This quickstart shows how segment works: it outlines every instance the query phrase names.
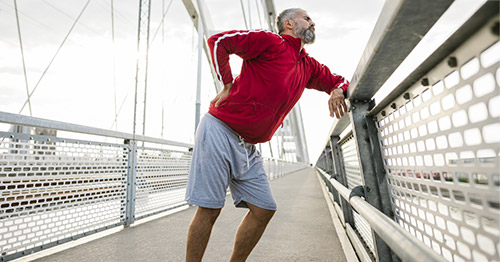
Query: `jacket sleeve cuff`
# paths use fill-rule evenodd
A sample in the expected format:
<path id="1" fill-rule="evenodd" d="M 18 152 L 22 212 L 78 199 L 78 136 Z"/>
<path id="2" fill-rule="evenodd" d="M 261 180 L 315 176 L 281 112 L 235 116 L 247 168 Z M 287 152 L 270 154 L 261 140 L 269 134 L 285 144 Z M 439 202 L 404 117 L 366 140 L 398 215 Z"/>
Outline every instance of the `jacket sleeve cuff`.
<path id="1" fill-rule="evenodd" d="M 330 91 L 327 93 L 331 95 L 334 90 L 337 89 L 341 89 L 343 92 L 345 98 L 347 98 L 347 90 L 345 90 L 342 88 L 338 86 L 334 86 L 336 87 L 332 87 Z"/>

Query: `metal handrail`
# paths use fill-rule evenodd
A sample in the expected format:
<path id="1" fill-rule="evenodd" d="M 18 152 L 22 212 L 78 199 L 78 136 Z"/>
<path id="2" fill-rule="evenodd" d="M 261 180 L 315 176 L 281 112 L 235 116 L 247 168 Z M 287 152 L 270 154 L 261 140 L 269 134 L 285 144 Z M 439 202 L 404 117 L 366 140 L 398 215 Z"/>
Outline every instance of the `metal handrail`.
<path id="1" fill-rule="evenodd" d="M 353 196 L 349 198 L 351 191 L 334 179 L 330 179 L 328 174 L 316 166 L 319 173 L 326 178 L 343 198 L 368 222 L 370 226 L 379 236 L 390 247 L 393 252 L 397 254 L 402 261 L 446 261 L 446 260 L 412 235 L 406 231 L 401 226 L 364 200 L 358 196 Z"/>
<path id="2" fill-rule="evenodd" d="M 350 101 L 366 101 L 370 100 L 392 74 L 422 39 L 422 38 L 438 20 L 454 1 L 446 0 L 434 1 L 388 0 L 385 4 L 360 60 L 353 76 L 347 92 Z M 427 10 L 432 10 L 432 12 L 421 13 L 422 5 Z"/>
<path id="3" fill-rule="evenodd" d="M 488 1 L 470 18 L 430 55 L 423 62 L 386 96 L 371 109 L 367 116 L 374 116 L 392 103 L 405 92 L 415 83 L 419 81 L 424 85 L 428 85 L 428 79 L 423 78 L 430 70 L 436 66 L 462 44 L 464 40 L 470 37 L 475 33 L 492 18 L 498 15 L 498 2 Z"/>
<path id="4" fill-rule="evenodd" d="M 109 130 L 91 127 L 63 122 L 39 118 L 4 112 L 0 111 L 0 123 L 5 123 L 18 125 L 53 129 L 78 133 L 117 138 L 127 140 L 134 140 L 154 143 L 182 147 L 192 148 L 193 144 L 184 143 L 139 135 L 135 135 L 128 133 L 120 132 Z"/>

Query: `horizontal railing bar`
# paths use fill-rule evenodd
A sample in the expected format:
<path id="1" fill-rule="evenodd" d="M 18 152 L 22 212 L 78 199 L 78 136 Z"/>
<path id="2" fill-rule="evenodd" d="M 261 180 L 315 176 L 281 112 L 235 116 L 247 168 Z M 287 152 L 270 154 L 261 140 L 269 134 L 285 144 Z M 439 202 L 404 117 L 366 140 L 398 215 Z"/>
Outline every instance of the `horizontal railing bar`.
<path id="1" fill-rule="evenodd" d="M 479 30 L 483 26 L 493 17 L 498 16 L 499 11 L 498 8 L 498 2 L 492 1 L 488 1 L 477 11 L 456 31 L 420 65 L 410 74 L 389 94 L 380 101 L 368 114 L 368 116 L 373 116 L 380 112 L 384 108 L 388 106 L 392 102 L 401 95 L 415 83 L 449 55 L 466 40 Z"/>
<path id="2" fill-rule="evenodd" d="M 78 133 L 86 134 L 109 137 L 132 140 L 154 143 L 174 146 L 192 148 L 192 144 L 178 142 L 156 138 L 139 135 L 135 135 L 127 133 L 103 129 L 68 123 L 57 121 L 40 118 L 26 116 L 18 114 L 9 113 L 0 111 L 0 122 L 5 123 L 26 126 L 45 128 Z"/>
<path id="3" fill-rule="evenodd" d="M 334 118 L 329 134 L 330 134 L 327 139 L 325 145 L 326 148 L 329 145 L 330 137 L 340 136 L 341 133 L 348 127 L 351 122 L 350 121 L 349 115 L 346 113 L 344 116 L 339 119 Z"/>
<path id="4" fill-rule="evenodd" d="M 9 138 L 19 140 L 27 140 L 25 141 L 33 140 L 43 142 L 49 142 L 76 143 L 92 145 L 106 146 L 117 147 L 128 148 L 128 145 L 111 143 L 105 142 L 99 142 L 84 140 L 74 139 L 70 139 L 58 137 L 53 137 L 46 135 L 37 135 L 21 133 L 6 132 L 0 131 L 0 138 Z"/>
<path id="5" fill-rule="evenodd" d="M 404 60 L 435 23 L 449 7 L 454 2 L 451 0 L 446 0 L 434 1 L 390 0 L 385 3 L 375 27 L 357 67 L 348 90 L 348 95 L 350 100 L 370 100 L 373 96 Z M 422 6 L 425 5 L 425 14 L 422 13 Z"/>
<path id="6" fill-rule="evenodd" d="M 412 235 L 399 225 L 360 197 L 354 196 L 349 199 L 349 196 L 351 191 L 334 179 L 328 179 L 331 183 L 344 199 L 349 202 L 354 209 L 368 222 L 370 226 L 391 249 L 395 253 L 404 261 L 446 261 L 446 260 Z M 328 176 L 323 170 L 316 168 L 324 177 L 328 178 Z"/>

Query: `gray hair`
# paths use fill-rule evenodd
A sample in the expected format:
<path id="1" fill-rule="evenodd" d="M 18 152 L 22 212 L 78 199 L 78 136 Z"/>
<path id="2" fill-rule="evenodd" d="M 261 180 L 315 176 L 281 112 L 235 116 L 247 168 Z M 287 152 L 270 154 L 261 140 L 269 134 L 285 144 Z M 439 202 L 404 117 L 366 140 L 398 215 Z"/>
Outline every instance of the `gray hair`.
<path id="1" fill-rule="evenodd" d="M 296 15 L 296 11 L 299 10 L 303 10 L 299 8 L 288 8 L 290 9 L 283 10 L 276 18 L 276 28 L 278 32 L 278 34 L 282 34 L 285 30 L 285 26 L 284 24 L 285 20 L 294 20 Z"/>

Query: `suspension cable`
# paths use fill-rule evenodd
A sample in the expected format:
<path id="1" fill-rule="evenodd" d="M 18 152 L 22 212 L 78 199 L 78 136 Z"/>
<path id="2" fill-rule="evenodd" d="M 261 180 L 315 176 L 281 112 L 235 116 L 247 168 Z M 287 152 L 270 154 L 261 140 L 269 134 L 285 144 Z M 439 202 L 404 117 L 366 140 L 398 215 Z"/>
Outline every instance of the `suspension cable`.
<path id="1" fill-rule="evenodd" d="M 39 26 L 49 32 L 57 34 L 57 32 L 51 28 L 47 26 L 39 21 L 35 19 L 29 15 L 21 11 L 19 11 L 17 12 L 25 18 L 25 22 L 31 23 L 31 24 Z M 9 7 L 10 8 L 15 9 L 15 7 L 14 7 L 9 4 L 5 2 L 0 1 L 0 3 L 5 5 Z M 2 11 L 5 11 L 3 8 Z"/>
<path id="2" fill-rule="evenodd" d="M 135 26 L 135 22 L 134 22 L 120 12 L 116 9 L 114 9 L 114 12 L 115 18 L 119 18 L 125 23 L 129 26 Z M 108 12 L 110 12 L 110 8 L 109 4 L 107 0 L 102 0 L 93 2 Z"/>
<path id="3" fill-rule="evenodd" d="M 251 9 L 251 1 L 249 0 L 247 0 L 248 6 L 248 15 L 249 29 L 252 29 Z"/>
<path id="4" fill-rule="evenodd" d="M 32 117 L 32 109 L 29 91 L 29 89 L 27 77 L 27 73 L 26 69 L 24 52 L 22 39 L 21 34 L 20 23 L 18 13 L 17 0 L 14 0 L 15 13 L 16 17 L 17 26 L 18 32 L 18 36 L 20 45 L 22 60 L 24 76 L 26 89 L 27 99 L 29 106 L 30 117 L 31 115 Z"/>
<path id="5" fill-rule="evenodd" d="M 162 101 L 162 109 L 161 124 L 161 137 L 163 140 L 164 134 L 164 101 Z M 164 26 L 165 28 L 165 24 L 162 20 L 161 26 L 162 36 L 161 40 L 162 38 L 161 44 L 162 48 L 164 48 L 165 32 Z M 161 83 L 162 87 L 167 85 L 165 83 L 166 75 L 163 75 L 161 81 Z M 165 13 L 165 0 L 162 0 L 162 12 Z M 163 60 L 162 61 L 163 65 L 167 59 Z"/>
<path id="6" fill-rule="evenodd" d="M 244 4 L 243 5 L 243 0 L 240 0 L 240 2 L 242 10 L 244 20 L 246 28 L 247 28 L 248 31 L 249 29 L 247 22 L 245 11 Z"/>
<path id="7" fill-rule="evenodd" d="M 157 28 L 154 34 L 150 44 L 152 44 L 154 41 L 161 27 L 164 23 L 165 18 L 170 8 L 173 1 L 174 0 L 171 0 L 168 5 L 166 10 L 164 11 L 162 19 L 159 26 Z"/>
<path id="8" fill-rule="evenodd" d="M 128 97 L 129 93 L 127 93 L 127 94 L 122 101 L 117 113 L 116 112 L 116 117 L 114 121 L 111 126 L 111 130 L 115 125 L 116 124 L 117 126 L 117 118 L 120 114 L 124 105 L 125 102 Z M 164 19 L 173 1 L 174 0 L 171 0 L 165 11 L 163 15 L 162 24 L 164 21 Z M 156 32 L 154 36 L 156 36 L 156 35 L 161 27 L 161 23 Z M 153 36 L 153 40 L 151 41 L 151 45 L 155 38 Z M 132 82 L 129 88 L 131 88 L 133 83 Z"/>
<path id="9" fill-rule="evenodd" d="M 127 90 L 129 90 L 122 101 L 117 113 L 117 116 L 119 116 L 126 101 L 128 97 L 129 96 L 133 86 L 135 80 L 131 80 L 131 81 Z M 112 124 L 110 128 L 112 130 L 116 123 L 117 126 L 116 118 L 115 120 Z"/>
<path id="10" fill-rule="evenodd" d="M 164 44 L 164 33 L 165 33 L 164 29 L 164 25 L 163 20 L 161 24 L 162 36 L 162 47 Z M 164 14 L 165 10 L 165 0 L 162 0 L 162 11 Z"/>
<path id="11" fill-rule="evenodd" d="M 42 0 L 42 2 L 49 6 L 60 13 L 65 16 L 71 20 L 75 19 L 74 18 L 66 12 L 57 7 L 50 3 L 45 0 Z M 105 35 L 104 35 L 88 26 L 80 22 L 79 21 L 79 25 L 98 35 L 102 38 L 105 39 Z"/>
<path id="12" fill-rule="evenodd" d="M 119 129 L 118 128 L 118 127 L 117 116 L 118 118 L 117 111 L 117 99 L 116 78 L 116 56 L 115 39 L 115 35 L 114 14 L 114 2 L 115 1 L 111 0 L 111 29 L 112 43 L 113 49 L 112 53 L 113 53 L 112 57 L 113 73 L 113 78 L 114 98 L 114 115 L 115 119 L 114 122 L 116 123 L 115 130 Z"/>
<path id="13" fill-rule="evenodd" d="M 262 24 L 260 11 L 259 4 L 259 0 L 255 0 L 256 4 L 257 11 L 259 22 L 260 27 L 263 28 Z"/>
<path id="14" fill-rule="evenodd" d="M 88 0 L 87 2 L 78 16 L 67 34 L 62 42 L 51 60 L 48 65 L 45 69 L 37 83 L 29 95 L 28 98 L 23 105 L 20 110 L 19 113 L 20 114 L 30 99 L 34 92 L 35 92 L 41 81 L 47 72 L 53 62 L 62 48 L 69 36 L 72 31 L 76 25 L 78 21 L 83 14 L 91 0 Z"/>

